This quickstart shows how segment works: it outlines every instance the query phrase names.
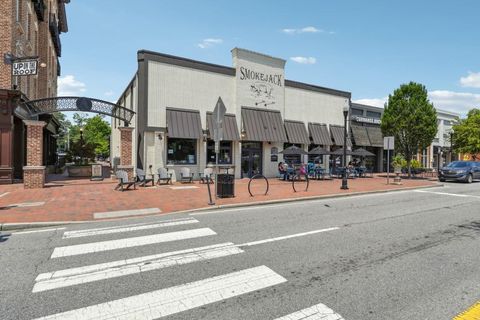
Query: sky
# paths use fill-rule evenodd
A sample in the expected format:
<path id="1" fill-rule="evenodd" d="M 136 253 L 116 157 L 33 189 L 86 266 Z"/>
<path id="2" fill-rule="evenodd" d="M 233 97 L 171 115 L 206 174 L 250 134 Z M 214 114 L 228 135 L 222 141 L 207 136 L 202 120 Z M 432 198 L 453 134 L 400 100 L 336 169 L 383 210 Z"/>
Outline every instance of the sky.
<path id="1" fill-rule="evenodd" d="M 287 60 L 284 76 L 288 79 L 351 92 L 352 101 L 382 107 L 390 94 L 403 83 L 414 81 L 426 85 L 430 99 L 436 108 L 465 114 L 469 109 L 480 106 L 480 25 L 478 21 L 480 0 L 410 0 L 394 1 L 376 0 L 294 1 L 272 0 L 265 1 L 177 0 L 72 0 L 67 6 L 68 32 L 61 35 L 62 47 L 61 68 L 62 74 L 59 80 L 59 95 L 81 95 L 115 102 L 129 83 L 137 69 L 136 52 L 144 49 L 232 67 L 231 49 L 237 47 L 252 50 Z"/>

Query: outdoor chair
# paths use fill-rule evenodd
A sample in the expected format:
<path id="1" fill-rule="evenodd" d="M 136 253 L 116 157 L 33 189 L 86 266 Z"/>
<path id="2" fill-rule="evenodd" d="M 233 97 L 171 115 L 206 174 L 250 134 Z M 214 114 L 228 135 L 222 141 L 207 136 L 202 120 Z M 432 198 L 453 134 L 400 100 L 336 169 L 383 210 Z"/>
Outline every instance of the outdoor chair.
<path id="1" fill-rule="evenodd" d="M 193 173 L 191 173 L 190 169 L 185 167 L 183 169 L 182 167 L 180 171 L 181 179 L 181 183 L 193 183 Z"/>
<path id="2" fill-rule="evenodd" d="M 151 182 L 152 186 L 154 186 L 154 176 L 153 174 L 149 175 L 151 176 L 151 178 L 147 178 L 147 176 L 144 170 L 138 168 L 136 169 L 137 177 L 137 182 L 140 186 L 145 187 L 146 187 L 147 184 Z"/>
<path id="3" fill-rule="evenodd" d="M 212 174 L 213 176 L 213 169 L 211 168 L 205 168 L 203 173 L 197 173 L 199 174 L 199 178 L 201 183 L 213 183 Z"/>
<path id="4" fill-rule="evenodd" d="M 164 184 L 172 184 L 172 173 L 169 173 L 167 169 L 165 168 L 158 168 L 157 173 L 158 171 L 158 175 L 157 184 L 159 185 L 163 183 Z"/>
<path id="5" fill-rule="evenodd" d="M 128 174 L 127 172 L 123 170 L 120 170 L 115 172 L 115 174 L 118 180 L 118 183 L 114 190 L 116 190 L 120 189 L 120 191 L 128 190 L 132 185 L 135 190 L 136 188 L 136 184 L 134 180 L 132 181 L 131 182 L 128 178 Z"/>

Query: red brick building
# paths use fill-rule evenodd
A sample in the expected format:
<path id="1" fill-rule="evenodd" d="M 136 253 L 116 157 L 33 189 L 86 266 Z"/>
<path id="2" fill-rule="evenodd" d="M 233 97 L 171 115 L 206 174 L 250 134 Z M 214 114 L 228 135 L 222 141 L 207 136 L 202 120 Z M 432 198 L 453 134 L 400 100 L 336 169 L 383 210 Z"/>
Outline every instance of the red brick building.
<path id="1" fill-rule="evenodd" d="M 43 141 L 37 141 L 43 148 L 43 164 L 51 165 L 55 163 L 56 142 L 55 138 L 59 125 L 58 121 L 51 115 L 43 115 L 35 119 L 31 119 L 20 104 L 25 101 L 56 96 L 57 92 L 57 78 L 60 74 L 60 65 L 61 47 L 60 34 L 68 31 L 65 5 L 71 0 L 1 0 L 0 5 L 0 44 L 2 59 L 0 63 L 0 183 L 11 183 L 15 179 L 21 179 L 23 175 L 23 166 L 27 165 L 26 142 L 27 131 L 23 120 L 42 120 L 47 124 L 43 127 Z M 27 57 L 38 57 L 38 75 L 22 76 L 11 76 L 12 60 Z"/>

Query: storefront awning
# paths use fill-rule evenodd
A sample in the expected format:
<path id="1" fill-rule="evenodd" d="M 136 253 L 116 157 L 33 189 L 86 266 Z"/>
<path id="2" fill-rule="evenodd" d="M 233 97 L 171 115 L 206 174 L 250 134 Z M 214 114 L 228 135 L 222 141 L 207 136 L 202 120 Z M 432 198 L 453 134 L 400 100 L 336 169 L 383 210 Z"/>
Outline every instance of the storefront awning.
<path id="1" fill-rule="evenodd" d="M 371 146 L 371 143 L 365 126 L 351 125 L 351 129 L 352 133 L 355 143 L 356 146 Z"/>
<path id="2" fill-rule="evenodd" d="M 344 144 L 344 126 L 330 125 L 330 131 L 334 141 L 334 144 L 338 146 L 343 146 Z M 350 146 L 352 146 L 352 143 L 348 135 L 347 138 L 347 147 Z"/>
<path id="3" fill-rule="evenodd" d="M 235 115 L 226 114 L 224 118 L 223 135 L 223 140 L 228 141 L 236 141 L 240 140 L 239 132 Z M 214 123 L 213 114 L 208 112 L 206 117 L 207 121 L 207 128 L 209 132 L 209 139 L 213 139 L 214 132 L 213 134 Z"/>
<path id="4" fill-rule="evenodd" d="M 168 137 L 174 138 L 195 139 L 201 139 L 203 136 L 201 121 L 199 111 L 184 110 L 178 109 L 167 109 L 167 118 L 166 116 L 167 123 Z"/>
<path id="5" fill-rule="evenodd" d="M 281 115 L 280 111 L 253 109 L 243 107 L 241 113 L 243 126 L 246 136 L 243 140 L 258 141 L 287 142 L 287 138 Z"/>
<path id="6" fill-rule="evenodd" d="M 297 121 L 285 120 L 285 127 L 289 143 L 300 144 L 304 144 L 309 145 L 310 143 L 309 135 L 308 134 L 304 123 L 302 122 Z"/>
<path id="7" fill-rule="evenodd" d="M 381 128 L 377 126 L 373 127 L 368 126 L 367 128 L 366 126 L 367 131 L 371 144 L 371 146 L 376 147 L 383 147 L 383 135 L 381 131 Z"/>
<path id="8" fill-rule="evenodd" d="M 308 126 L 310 138 L 311 136 L 314 144 L 318 145 L 329 146 L 333 144 L 332 141 L 330 134 L 326 125 L 325 124 L 313 123 L 309 123 Z"/>

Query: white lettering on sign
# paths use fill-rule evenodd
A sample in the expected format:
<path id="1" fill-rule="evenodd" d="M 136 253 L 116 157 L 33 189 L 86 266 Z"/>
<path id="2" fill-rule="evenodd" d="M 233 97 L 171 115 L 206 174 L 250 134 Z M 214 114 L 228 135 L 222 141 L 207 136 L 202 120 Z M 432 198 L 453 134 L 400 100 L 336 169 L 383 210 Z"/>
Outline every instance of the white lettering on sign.
<path id="1" fill-rule="evenodd" d="M 357 116 L 352 119 L 358 122 L 367 123 L 376 124 L 380 124 L 382 120 L 374 118 L 370 118 L 359 116 Z"/>
<path id="2" fill-rule="evenodd" d="M 21 61 L 13 62 L 12 67 L 12 75 L 15 76 L 21 76 L 36 75 L 37 73 L 37 67 L 38 61 L 36 60 L 23 60 L 25 61 Z"/>

